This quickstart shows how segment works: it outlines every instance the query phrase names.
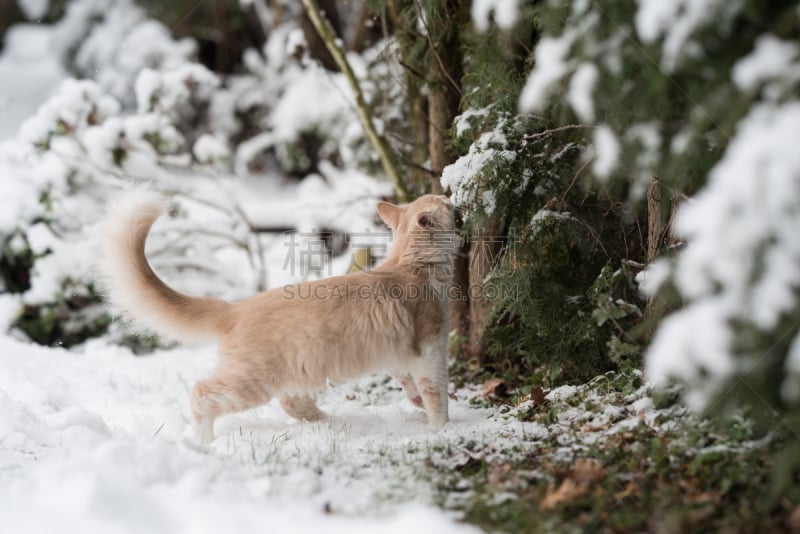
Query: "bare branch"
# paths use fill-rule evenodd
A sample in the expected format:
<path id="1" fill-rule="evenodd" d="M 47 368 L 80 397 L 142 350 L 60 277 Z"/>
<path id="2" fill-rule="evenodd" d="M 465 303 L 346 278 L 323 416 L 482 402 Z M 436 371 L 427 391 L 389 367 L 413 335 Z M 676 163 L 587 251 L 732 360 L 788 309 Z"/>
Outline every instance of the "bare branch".
<path id="1" fill-rule="evenodd" d="M 367 104 L 359 83 L 347 59 L 344 51 L 338 42 L 329 21 L 323 15 L 316 0 L 302 0 L 309 18 L 342 72 L 345 76 L 355 96 L 357 113 L 368 139 L 377 153 L 384 170 L 394 186 L 399 200 L 403 202 L 410 200 L 410 193 L 398 170 L 393 152 L 385 138 L 379 134 L 375 126 L 372 114 Z"/>

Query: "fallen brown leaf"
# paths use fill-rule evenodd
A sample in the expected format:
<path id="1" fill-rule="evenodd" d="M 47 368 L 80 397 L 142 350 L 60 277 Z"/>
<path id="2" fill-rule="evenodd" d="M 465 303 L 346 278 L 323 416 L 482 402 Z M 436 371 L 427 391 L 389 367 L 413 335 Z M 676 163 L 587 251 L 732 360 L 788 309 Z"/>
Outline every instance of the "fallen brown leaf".
<path id="1" fill-rule="evenodd" d="M 600 424 L 590 423 L 583 424 L 578 427 L 579 431 L 584 432 L 594 432 L 603 431 L 608 429 L 612 426 L 610 422 Z"/>
<path id="2" fill-rule="evenodd" d="M 575 462 L 572 469 L 571 478 L 577 482 L 581 482 L 589 485 L 597 482 L 601 480 L 605 477 L 606 472 L 603 466 L 598 460 L 591 458 L 578 458 Z"/>
<path id="3" fill-rule="evenodd" d="M 585 484 L 576 482 L 568 478 L 563 480 L 558 489 L 554 490 L 554 483 L 549 484 L 544 498 L 540 503 L 540 507 L 545 510 L 551 510 L 562 504 L 571 502 L 583 496 L 587 491 L 589 487 Z"/>
<path id="4" fill-rule="evenodd" d="M 487 481 L 490 486 L 494 488 L 501 488 L 506 486 L 508 482 L 512 482 L 517 478 L 513 472 L 511 464 L 490 464 L 487 476 Z"/>
<path id="5" fill-rule="evenodd" d="M 614 495 L 615 500 L 622 500 L 628 497 L 640 495 L 640 490 L 636 484 L 631 480 L 626 486 L 626 487 Z"/>
<path id="6" fill-rule="evenodd" d="M 546 396 L 549 391 L 545 392 L 542 387 L 538 386 L 532 388 L 530 394 L 530 399 L 534 407 L 538 407 L 546 402 Z"/>
<path id="7" fill-rule="evenodd" d="M 707 492 L 698 493 L 691 495 L 687 497 L 688 502 L 695 505 L 700 504 L 712 504 L 716 505 L 720 503 L 722 499 L 721 493 L 716 491 L 705 491 Z"/>
<path id="8" fill-rule="evenodd" d="M 491 395 L 499 396 L 503 395 L 505 391 L 505 383 L 503 379 L 498 378 L 494 378 L 485 382 L 482 387 L 482 395 L 484 399 L 488 399 Z"/>

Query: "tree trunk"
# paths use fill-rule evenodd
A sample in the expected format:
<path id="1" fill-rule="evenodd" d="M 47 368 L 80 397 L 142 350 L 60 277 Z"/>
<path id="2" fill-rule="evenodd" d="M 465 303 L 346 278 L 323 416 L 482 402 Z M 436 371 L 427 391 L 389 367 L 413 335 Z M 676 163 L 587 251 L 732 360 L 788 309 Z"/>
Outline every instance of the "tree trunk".
<path id="1" fill-rule="evenodd" d="M 472 238 L 472 244 L 469 256 L 468 277 L 470 291 L 469 310 L 470 317 L 468 347 L 467 353 L 470 358 L 475 358 L 483 364 L 488 363 L 488 356 L 483 338 L 487 319 L 495 304 L 491 298 L 491 293 L 484 284 L 484 280 L 491 270 L 500 251 L 504 240 L 501 234 L 500 225 L 492 221 L 483 232 Z"/>
<path id="2" fill-rule="evenodd" d="M 450 128 L 459 111 L 463 70 L 459 29 L 462 16 L 460 2 L 447 1 L 442 15 L 428 18 L 429 51 L 428 56 L 430 94 L 428 100 L 429 134 L 429 148 L 430 164 L 433 175 L 431 182 L 431 191 L 439 195 L 443 192 L 439 178 L 445 166 L 455 161 L 455 155 L 448 145 Z"/>
<path id="3" fill-rule="evenodd" d="M 647 213 L 648 233 L 646 259 L 648 265 L 657 258 L 660 253 L 664 234 L 664 223 L 662 211 L 662 188 L 658 178 L 653 177 L 648 187 L 646 195 L 647 203 Z M 648 338 L 652 335 L 656 321 L 653 318 L 659 314 L 655 310 L 654 306 L 655 302 L 655 296 L 649 296 L 646 303 L 645 312 L 646 323 L 645 336 Z"/>
<path id="4" fill-rule="evenodd" d="M 443 194 L 440 178 L 443 168 L 453 162 L 456 156 L 448 146 L 450 128 L 459 111 L 463 70 L 461 50 L 460 29 L 468 18 L 468 13 L 462 2 L 448 0 L 443 7 L 437 4 L 428 7 L 424 16 L 429 47 L 426 59 L 429 91 L 428 104 L 428 149 L 431 172 L 430 191 L 436 194 Z M 460 338 L 468 338 L 471 324 L 470 305 L 468 298 L 469 278 L 469 241 L 461 248 L 454 262 L 454 281 L 456 292 L 463 297 L 451 302 L 451 329 L 455 330 Z"/>
<path id="5" fill-rule="evenodd" d="M 429 152 L 431 169 L 433 173 L 430 184 L 431 193 L 442 194 L 443 190 L 440 179 L 444 167 L 454 161 L 454 156 L 447 146 L 448 131 L 454 117 L 450 111 L 446 91 L 440 89 L 430 95 L 428 104 L 429 118 Z"/>
<path id="6" fill-rule="evenodd" d="M 377 23 L 378 17 L 375 16 L 372 9 L 368 3 L 364 3 L 358 12 L 358 15 L 349 45 L 349 50 L 359 53 L 363 52 L 367 47 L 371 46 L 381 38 L 381 24 Z M 384 9 L 384 15 L 387 10 Z"/>
<path id="7" fill-rule="evenodd" d="M 427 98 L 423 93 L 422 86 L 425 81 L 419 70 L 419 58 L 414 55 L 416 40 L 420 38 L 414 25 L 408 23 L 405 18 L 411 8 L 404 0 L 390 0 L 387 4 L 386 38 L 393 29 L 398 47 L 399 61 L 404 68 L 404 80 L 410 131 L 407 142 L 410 146 L 410 165 L 405 165 L 404 170 L 407 174 L 409 183 L 413 184 L 414 192 L 418 194 L 429 190 L 430 174 L 425 166 L 429 160 L 428 145 L 428 129 Z"/>
<path id="8" fill-rule="evenodd" d="M 649 184 L 647 192 L 647 202 L 648 234 L 646 263 L 650 264 L 660 256 L 664 247 L 673 247 L 676 243 L 672 232 L 675 217 L 678 207 L 685 196 L 679 194 L 670 198 L 668 204 L 663 200 L 664 189 L 658 178 L 654 177 Z M 656 302 L 656 296 L 650 296 L 647 301 L 645 309 L 645 321 L 644 338 L 649 339 L 654 331 L 658 318 L 666 313 L 663 303 Z M 667 204 L 669 209 L 665 216 L 664 208 Z"/>
<path id="9" fill-rule="evenodd" d="M 662 189 L 659 179 L 654 177 L 649 184 L 647 192 L 648 236 L 646 261 L 649 265 L 660 253 L 662 245 L 662 241 L 665 235 L 665 222 L 662 213 Z"/>

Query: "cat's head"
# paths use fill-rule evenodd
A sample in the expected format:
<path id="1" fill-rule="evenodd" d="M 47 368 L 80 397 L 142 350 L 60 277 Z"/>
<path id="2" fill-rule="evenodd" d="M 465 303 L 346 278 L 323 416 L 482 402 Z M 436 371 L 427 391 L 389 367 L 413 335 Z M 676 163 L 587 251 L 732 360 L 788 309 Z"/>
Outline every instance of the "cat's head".
<path id="1" fill-rule="evenodd" d="M 440 195 L 427 194 L 420 197 L 411 203 L 403 205 L 395 205 L 388 202 L 380 202 L 377 207 L 378 214 L 387 226 L 398 236 L 408 234 L 414 231 L 431 231 L 452 232 L 454 228 L 454 206 L 446 196 Z"/>
<path id="2" fill-rule="evenodd" d="M 446 196 L 427 194 L 408 204 L 396 205 L 386 202 L 379 202 L 377 209 L 381 218 L 393 232 L 394 239 L 393 252 L 401 256 L 412 257 L 427 264 L 440 262 L 444 254 L 449 256 L 458 245 L 458 236 L 455 231 L 454 206 Z"/>

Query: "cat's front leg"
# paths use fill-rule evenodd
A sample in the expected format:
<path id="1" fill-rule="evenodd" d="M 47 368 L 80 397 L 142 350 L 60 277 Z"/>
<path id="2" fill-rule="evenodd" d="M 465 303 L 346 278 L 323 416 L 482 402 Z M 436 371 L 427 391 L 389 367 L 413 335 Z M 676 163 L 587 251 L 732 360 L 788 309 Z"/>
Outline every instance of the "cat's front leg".
<path id="1" fill-rule="evenodd" d="M 448 409 L 448 376 L 446 354 L 446 346 L 439 342 L 429 343 L 421 346 L 421 355 L 412 364 L 409 369 L 416 387 L 420 394 L 428 419 L 428 424 L 433 427 L 439 428 L 449 421 Z"/>
<path id="2" fill-rule="evenodd" d="M 407 372 L 396 372 L 391 374 L 401 385 L 409 401 L 415 405 L 422 408 L 423 404 L 422 397 L 417 389 L 411 374 Z"/>

